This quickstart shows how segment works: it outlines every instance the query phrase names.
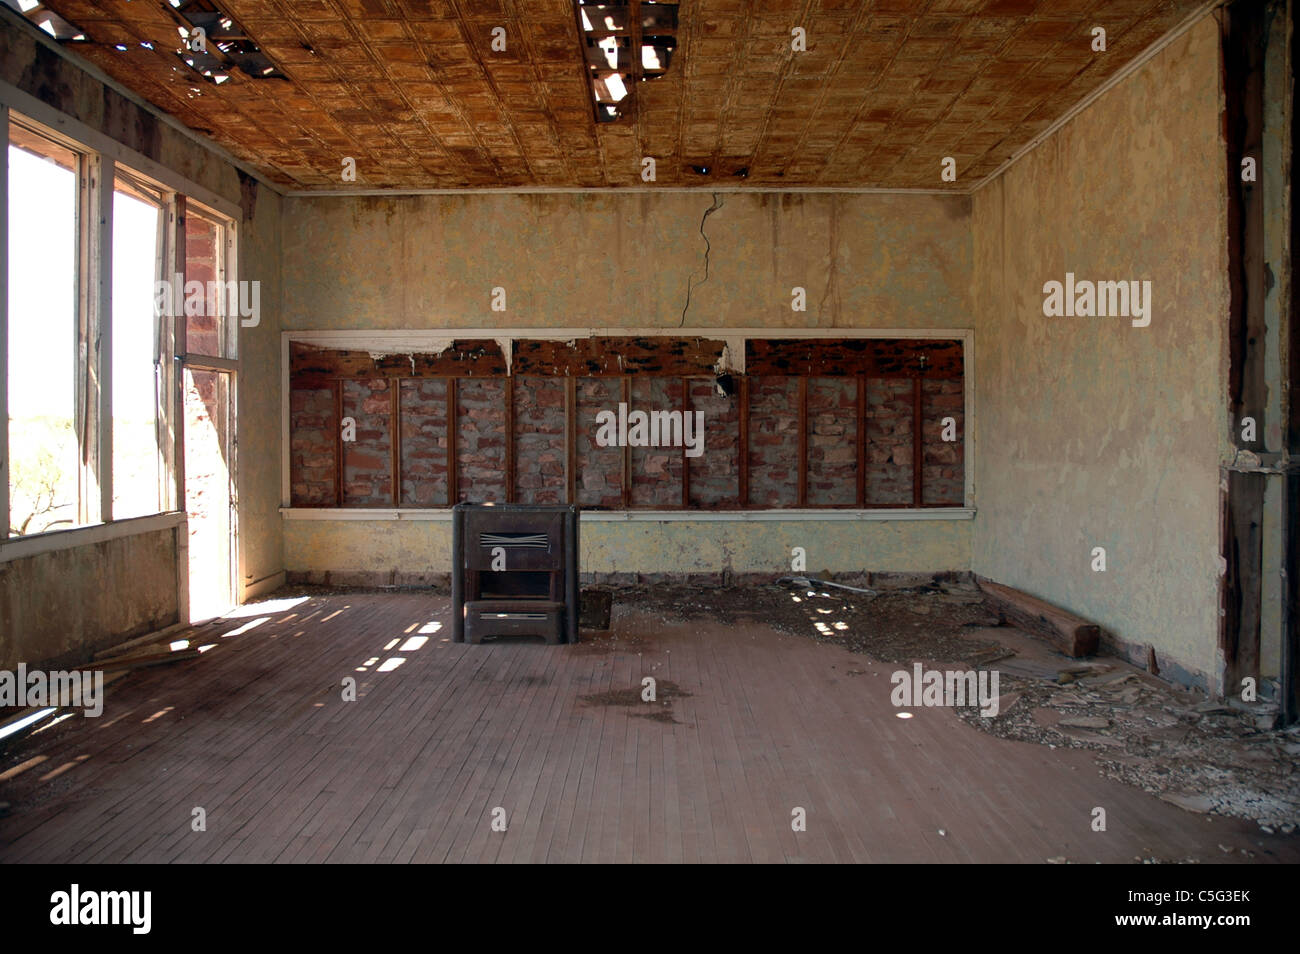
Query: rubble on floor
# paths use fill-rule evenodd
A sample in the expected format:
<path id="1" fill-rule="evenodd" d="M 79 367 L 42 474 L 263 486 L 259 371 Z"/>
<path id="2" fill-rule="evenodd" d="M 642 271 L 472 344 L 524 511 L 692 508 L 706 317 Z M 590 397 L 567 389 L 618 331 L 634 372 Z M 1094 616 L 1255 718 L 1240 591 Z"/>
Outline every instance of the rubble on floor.
<path id="1" fill-rule="evenodd" d="M 705 617 L 727 623 L 762 623 L 782 632 L 811 637 L 887 663 L 909 665 L 915 662 L 998 670 L 1001 698 L 997 717 L 982 717 L 977 706 L 958 708 L 958 717 L 973 727 L 1007 739 L 1093 751 L 1102 775 L 1139 787 L 1190 812 L 1219 814 L 1254 820 L 1265 833 L 1291 834 L 1300 828 L 1300 726 L 1275 730 L 1276 708 L 1268 704 L 1217 703 L 1163 682 L 1121 659 L 1103 656 L 1082 660 L 1065 657 L 1043 641 L 1003 625 L 974 583 L 934 581 L 890 589 L 874 582 L 875 596 L 808 583 L 812 588 L 794 584 L 747 587 L 711 587 L 678 585 L 616 587 L 615 613 L 620 602 L 674 621 Z"/>

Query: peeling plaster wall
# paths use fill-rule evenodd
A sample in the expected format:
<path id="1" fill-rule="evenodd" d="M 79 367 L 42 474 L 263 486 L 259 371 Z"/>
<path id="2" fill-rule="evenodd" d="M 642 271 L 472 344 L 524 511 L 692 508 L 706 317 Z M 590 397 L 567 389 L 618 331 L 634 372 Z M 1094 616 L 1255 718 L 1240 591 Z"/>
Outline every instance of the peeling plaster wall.
<path id="1" fill-rule="evenodd" d="M 1225 316 L 1228 312 L 1225 155 L 1220 128 L 1219 42 L 1216 21 L 1208 16 L 974 197 L 974 301 L 977 333 L 976 518 L 973 551 L 974 572 L 1039 596 L 1097 622 L 1124 643 L 1153 646 L 1165 675 L 1213 684 L 1217 673 L 1219 464 L 1227 449 Z M 1134 328 L 1126 318 L 1049 318 L 1042 315 L 1044 281 L 1064 281 L 1066 270 L 1090 280 L 1151 279 L 1154 304 L 1150 327 Z M 1090 570 L 1094 546 L 1106 547 L 1107 572 Z"/>
<path id="2" fill-rule="evenodd" d="M 900 572 L 964 571 L 969 568 L 971 520 L 900 521 L 747 521 L 707 522 L 583 520 L 581 528 L 581 572 L 601 574 L 715 574 L 723 572 L 789 575 L 791 547 L 805 547 L 808 573 L 884 570 Z M 451 521 L 407 520 L 287 520 L 285 526 L 285 551 L 291 555 L 290 571 L 316 580 L 328 572 L 335 583 L 418 583 L 445 577 L 451 572 Z"/>
<path id="3" fill-rule="evenodd" d="M 960 196 L 813 194 L 720 194 L 721 208 L 703 219 L 714 200 L 710 193 L 628 193 L 286 198 L 284 220 L 284 327 L 288 329 L 440 329 L 462 327 L 656 327 L 670 333 L 679 326 L 716 327 L 970 328 L 970 199 Z M 736 572 L 788 569 L 789 539 L 815 542 L 817 568 L 840 572 L 969 569 L 969 527 L 963 522 L 790 523 L 584 523 L 584 570 L 595 572 L 714 572 L 729 564 Z M 285 562 L 291 572 L 414 570 L 446 572 L 450 541 L 436 523 L 372 522 L 309 523 L 286 521 Z M 807 312 L 791 310 L 791 288 L 807 290 Z M 491 290 L 505 287 L 507 312 L 491 311 Z"/>
<path id="4" fill-rule="evenodd" d="M 0 80 L 44 101 L 47 105 L 119 142 L 202 187 L 242 206 L 238 242 L 240 280 L 262 281 L 260 325 L 240 330 L 241 369 L 238 404 L 240 562 L 241 590 L 260 579 L 274 585 L 283 569 L 280 519 L 279 332 L 281 196 L 243 176 L 232 165 L 36 41 L 27 29 L 17 29 L 0 19 Z M 84 661 L 96 649 L 177 621 L 180 567 L 187 550 L 176 546 L 175 531 L 166 531 L 166 543 L 153 532 L 0 564 L 0 668 L 15 662 Z"/>

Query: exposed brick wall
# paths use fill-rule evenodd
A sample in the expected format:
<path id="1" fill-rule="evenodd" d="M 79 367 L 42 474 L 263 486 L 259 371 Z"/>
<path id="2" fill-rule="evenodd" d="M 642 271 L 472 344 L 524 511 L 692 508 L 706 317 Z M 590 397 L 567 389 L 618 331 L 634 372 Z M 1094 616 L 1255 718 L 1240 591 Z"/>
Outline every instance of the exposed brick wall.
<path id="1" fill-rule="evenodd" d="M 391 384 L 397 383 L 383 378 L 362 380 L 343 381 L 343 416 L 356 421 L 356 440 L 343 442 L 343 501 L 345 506 L 372 507 L 389 507 L 393 506 L 392 483 Z"/>
<path id="2" fill-rule="evenodd" d="M 335 437 L 337 425 L 334 391 L 328 388 L 314 389 L 293 389 L 290 393 L 290 466 L 291 504 L 296 507 L 335 506 Z"/>
<path id="3" fill-rule="evenodd" d="M 913 381 L 905 379 L 868 379 L 867 384 L 866 421 L 866 502 L 868 506 L 886 504 L 911 504 L 913 500 L 912 400 Z"/>
<path id="4" fill-rule="evenodd" d="M 597 433 L 596 414 L 604 409 L 616 412 L 621 398 L 621 383 L 618 378 L 597 378 L 580 378 L 576 383 L 577 474 L 575 491 L 579 505 L 589 507 L 604 507 L 618 510 L 622 505 L 622 473 L 623 449 L 618 447 L 601 448 L 594 443 Z"/>
<path id="5" fill-rule="evenodd" d="M 961 505 L 964 499 L 964 404 L 963 381 L 954 379 L 924 381 L 922 385 L 922 440 L 923 456 L 922 477 L 923 503 L 928 506 Z M 946 416 L 955 420 L 955 442 L 942 441 L 942 420 Z"/>
<path id="6" fill-rule="evenodd" d="M 186 352 L 221 357 L 219 330 L 221 313 L 223 309 L 219 291 L 208 283 L 218 281 L 218 262 L 220 230 L 215 224 L 189 214 L 185 220 L 185 282 L 197 281 L 203 283 L 205 294 L 204 315 L 186 315 Z"/>
<path id="7" fill-rule="evenodd" d="M 739 395 L 725 396 L 719 394 L 712 379 L 689 379 L 690 408 L 703 412 L 705 431 L 705 451 L 702 456 L 688 459 L 690 505 L 702 507 L 739 507 Z"/>
<path id="8" fill-rule="evenodd" d="M 814 377 L 807 380 L 807 503 L 811 506 L 854 506 L 857 500 L 856 485 L 857 461 L 857 379 L 848 377 Z"/>
<path id="9" fill-rule="evenodd" d="M 457 388 L 457 439 L 456 454 L 458 500 L 479 503 L 505 501 L 505 413 L 506 403 L 504 382 L 499 378 L 462 378 L 455 381 Z"/>
<path id="10" fill-rule="evenodd" d="M 401 506 L 421 508 L 443 507 L 448 505 L 447 379 L 401 379 Z"/>
<path id="11" fill-rule="evenodd" d="M 676 508 L 682 505 L 682 484 L 683 452 L 681 446 L 671 447 L 631 447 L 631 505 L 640 508 Z M 655 410 L 666 411 L 681 410 L 683 406 L 683 381 L 675 377 L 642 377 L 631 379 L 629 411 L 640 410 L 648 414 Z"/>
<path id="12" fill-rule="evenodd" d="M 566 494 L 566 450 L 565 437 L 566 415 L 565 379 L 556 377 L 521 377 L 514 379 L 514 407 L 515 470 L 516 478 L 515 501 L 524 504 L 563 504 Z"/>
<path id="13" fill-rule="evenodd" d="M 797 505 L 799 428 L 798 415 L 798 379 L 793 377 L 764 376 L 751 378 L 749 386 L 749 505 L 761 507 L 793 507 Z"/>
<path id="14" fill-rule="evenodd" d="M 634 508 L 681 508 L 683 471 L 689 472 L 688 506 L 702 508 L 791 508 L 799 505 L 800 386 L 805 390 L 806 504 L 812 507 L 854 507 L 858 501 L 858 381 L 863 381 L 863 481 L 866 506 L 913 506 L 914 379 L 824 375 L 803 378 L 785 374 L 748 376 L 748 500 L 739 500 L 741 389 L 731 396 L 720 395 L 713 377 L 642 374 L 626 378 L 630 411 L 701 411 L 705 430 L 704 455 L 689 459 L 681 446 L 628 448 L 630 506 Z M 345 415 L 357 420 L 357 441 L 344 446 L 343 505 L 392 506 L 391 388 L 401 388 L 401 507 L 447 507 L 449 441 L 455 441 L 457 500 L 506 502 L 507 440 L 513 440 L 514 500 L 525 504 L 555 504 L 567 501 L 566 392 L 570 379 L 575 387 L 575 501 L 579 506 L 617 509 L 624 506 L 624 447 L 595 445 L 597 413 L 617 410 L 623 394 L 624 378 L 519 375 L 510 380 L 514 405 L 508 404 L 506 379 L 491 373 L 464 377 L 341 377 Z M 334 444 L 338 430 L 328 363 L 303 368 L 290 400 L 292 504 L 296 506 L 334 505 Z M 923 506 L 962 506 L 964 496 L 963 385 L 960 377 L 922 380 Z M 457 389 L 456 436 L 447 436 L 447 387 Z M 943 418 L 955 419 L 957 440 L 942 442 Z"/>

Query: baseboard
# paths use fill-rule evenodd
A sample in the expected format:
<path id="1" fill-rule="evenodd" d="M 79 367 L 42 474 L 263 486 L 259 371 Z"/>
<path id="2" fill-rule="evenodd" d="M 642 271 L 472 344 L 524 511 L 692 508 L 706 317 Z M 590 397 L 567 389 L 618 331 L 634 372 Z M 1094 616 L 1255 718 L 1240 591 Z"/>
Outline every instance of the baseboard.
<path id="1" fill-rule="evenodd" d="M 240 602 L 246 602 L 266 595 L 284 586 L 286 582 L 286 571 L 281 570 L 245 586 Z"/>

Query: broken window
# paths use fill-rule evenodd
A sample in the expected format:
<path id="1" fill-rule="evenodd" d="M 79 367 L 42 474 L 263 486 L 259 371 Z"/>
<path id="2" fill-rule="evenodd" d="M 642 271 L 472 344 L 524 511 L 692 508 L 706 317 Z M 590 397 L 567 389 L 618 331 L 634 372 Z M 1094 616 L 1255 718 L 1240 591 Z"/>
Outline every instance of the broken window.
<path id="1" fill-rule="evenodd" d="M 166 345 L 161 310 L 155 308 L 155 287 L 164 277 L 165 226 L 168 197 L 159 189 L 135 175 L 119 169 L 116 176 L 113 205 L 112 266 L 112 415 L 113 519 L 122 519 L 158 513 L 164 509 L 166 472 L 161 447 L 166 438 L 160 430 L 160 401 L 164 397 L 162 366 Z"/>
<path id="2" fill-rule="evenodd" d="M 624 114 L 624 105 L 637 83 L 660 77 L 666 73 L 676 46 L 678 4 L 648 0 L 628 2 L 591 2 L 576 0 L 575 9 L 582 39 L 584 59 L 593 93 L 596 120 L 601 123 L 615 121 Z"/>
<path id="3" fill-rule="evenodd" d="M 700 339 L 610 337 L 568 343 L 526 338 L 510 342 L 511 370 L 501 343 L 458 341 L 439 353 L 394 355 L 293 345 L 290 357 L 290 505 L 297 507 L 444 507 L 456 502 L 573 503 L 592 510 L 704 510 L 963 507 L 965 500 L 963 344 L 957 340 L 748 340 L 745 374 L 719 374 L 725 343 Z"/>

